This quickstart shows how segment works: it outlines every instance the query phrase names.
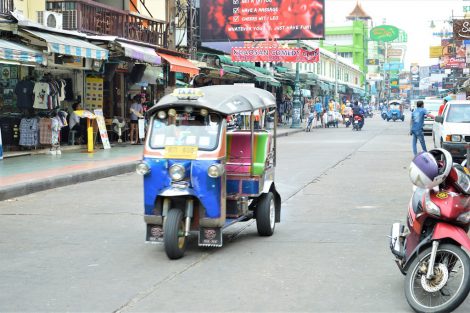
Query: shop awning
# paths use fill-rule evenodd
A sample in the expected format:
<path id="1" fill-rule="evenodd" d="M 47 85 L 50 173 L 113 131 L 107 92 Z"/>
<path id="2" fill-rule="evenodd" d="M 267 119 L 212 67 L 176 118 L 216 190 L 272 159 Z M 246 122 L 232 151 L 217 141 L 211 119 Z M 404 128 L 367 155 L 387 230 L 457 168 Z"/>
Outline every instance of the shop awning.
<path id="1" fill-rule="evenodd" d="M 102 60 L 107 60 L 109 54 L 108 50 L 102 48 L 92 44 L 86 41 L 78 39 L 71 37 L 67 37 L 54 34 L 37 31 L 27 30 L 27 31 L 35 36 L 40 38 L 46 41 L 48 49 L 48 52 L 81 57 Z"/>
<path id="2" fill-rule="evenodd" d="M 163 79 L 163 70 L 161 67 L 149 66 L 150 65 L 146 66 L 143 76 L 142 77 L 142 78 L 138 84 L 142 86 L 153 85 L 157 84 L 157 80 L 162 79 Z"/>
<path id="3" fill-rule="evenodd" d="M 184 58 L 160 53 L 157 54 L 167 61 L 170 65 L 170 71 L 174 72 L 178 72 L 185 73 L 192 75 L 196 75 L 199 74 L 199 68 L 194 65 L 188 60 Z"/>
<path id="4" fill-rule="evenodd" d="M 243 67 L 241 67 L 241 69 L 255 78 L 255 81 L 260 82 L 265 82 L 273 86 L 277 87 L 281 86 L 281 83 L 273 77 L 266 75 L 260 72 L 255 69 Z"/>
<path id="5" fill-rule="evenodd" d="M 157 55 L 157 54 L 153 48 L 146 47 L 122 42 L 118 41 L 119 45 L 124 49 L 124 56 L 137 60 L 157 65 L 161 64 L 161 57 Z"/>
<path id="6" fill-rule="evenodd" d="M 11 61 L 23 62 L 34 63 L 42 64 L 44 60 L 44 55 L 39 51 L 33 50 L 26 46 L 12 42 L 0 39 L 0 63 L 2 63 L 1 59 Z"/>

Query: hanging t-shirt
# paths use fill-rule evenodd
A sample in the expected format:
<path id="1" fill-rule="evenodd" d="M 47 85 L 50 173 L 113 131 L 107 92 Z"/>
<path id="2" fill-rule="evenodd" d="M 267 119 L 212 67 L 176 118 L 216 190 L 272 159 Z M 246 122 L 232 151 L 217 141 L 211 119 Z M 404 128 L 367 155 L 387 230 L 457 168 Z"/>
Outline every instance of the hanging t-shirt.
<path id="1" fill-rule="evenodd" d="M 39 82 L 35 84 L 33 92 L 34 92 L 34 103 L 33 107 L 37 109 L 48 109 L 48 100 L 50 92 L 50 88 L 48 83 L 43 82 Z"/>
<path id="2" fill-rule="evenodd" d="M 21 109 L 29 109 L 33 107 L 33 96 L 34 82 L 33 82 L 29 80 L 21 80 L 23 81 L 18 82 L 15 88 L 15 93 L 17 97 L 17 107 Z"/>
<path id="3" fill-rule="evenodd" d="M 66 82 L 64 80 L 60 80 L 59 82 L 60 86 L 59 95 L 59 101 L 61 102 L 65 100 L 65 90 Z"/>

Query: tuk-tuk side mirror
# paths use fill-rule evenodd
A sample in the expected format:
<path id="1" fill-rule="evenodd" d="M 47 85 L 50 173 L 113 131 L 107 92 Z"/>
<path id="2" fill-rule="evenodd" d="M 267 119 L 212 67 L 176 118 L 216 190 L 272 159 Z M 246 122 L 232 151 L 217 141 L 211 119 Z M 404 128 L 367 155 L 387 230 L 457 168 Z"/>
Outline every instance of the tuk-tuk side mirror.
<path id="1" fill-rule="evenodd" d="M 443 116 L 436 116 L 435 118 L 435 122 L 442 123 L 443 123 L 444 119 L 443 120 Z"/>

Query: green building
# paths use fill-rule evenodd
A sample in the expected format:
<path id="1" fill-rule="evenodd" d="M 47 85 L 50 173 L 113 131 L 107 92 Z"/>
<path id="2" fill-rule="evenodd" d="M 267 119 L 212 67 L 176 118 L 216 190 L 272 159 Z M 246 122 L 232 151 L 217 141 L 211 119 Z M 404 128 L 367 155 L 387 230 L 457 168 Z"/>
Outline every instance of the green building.
<path id="1" fill-rule="evenodd" d="M 352 61 L 352 63 L 358 66 L 363 73 L 361 80 L 361 85 L 364 86 L 366 76 L 368 67 L 367 66 L 366 61 L 368 57 L 368 32 L 369 32 L 367 20 L 358 20 L 353 20 L 351 25 L 334 27 L 326 27 L 325 32 L 325 40 L 320 41 L 320 47 L 337 54 L 342 57 Z"/>

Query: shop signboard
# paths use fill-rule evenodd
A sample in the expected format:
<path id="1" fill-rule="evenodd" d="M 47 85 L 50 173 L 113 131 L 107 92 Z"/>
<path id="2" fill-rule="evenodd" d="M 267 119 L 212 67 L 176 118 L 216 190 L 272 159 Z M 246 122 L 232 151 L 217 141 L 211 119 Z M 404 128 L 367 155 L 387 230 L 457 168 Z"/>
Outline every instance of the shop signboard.
<path id="1" fill-rule="evenodd" d="M 429 57 L 432 58 L 438 58 L 442 56 L 443 51 L 443 47 L 441 46 L 430 46 L 429 49 Z"/>
<path id="2" fill-rule="evenodd" d="M 450 56 L 462 58 L 465 58 L 466 55 L 464 42 L 461 40 L 455 40 L 451 38 L 446 38 L 448 39 L 442 39 L 441 41 L 442 51 L 442 55 L 445 56 Z"/>
<path id="3" fill-rule="evenodd" d="M 268 0 L 232 0 L 228 1 L 212 0 L 200 0 L 201 29 L 200 33 L 202 42 L 219 41 L 242 41 L 275 39 L 280 40 L 311 39 L 324 39 L 324 0 L 280 0 L 276 1 Z"/>
<path id="4" fill-rule="evenodd" d="M 101 109 L 95 109 L 94 112 L 99 131 L 102 144 L 104 149 L 111 149 L 111 147 L 108 136 L 104 117 L 103 112 Z"/>
<path id="5" fill-rule="evenodd" d="M 433 74 L 437 74 L 441 73 L 441 71 L 439 65 L 432 65 L 430 68 L 430 73 Z"/>
<path id="6" fill-rule="evenodd" d="M 403 69 L 404 68 L 404 64 L 400 62 L 387 62 L 389 63 L 384 63 L 384 70 L 387 71 L 398 71 Z"/>
<path id="7" fill-rule="evenodd" d="M 374 41 L 389 42 L 394 40 L 398 38 L 399 34 L 399 30 L 397 27 L 390 25 L 381 25 L 375 27 L 370 30 L 370 40 Z"/>
<path id="8" fill-rule="evenodd" d="M 379 65 L 379 59 L 367 59 L 366 64 L 367 65 Z"/>
<path id="9" fill-rule="evenodd" d="M 402 56 L 403 51 L 400 49 L 396 49 L 390 48 L 388 49 L 387 50 L 387 56 Z"/>
<path id="10" fill-rule="evenodd" d="M 465 45 L 466 49 L 466 62 L 467 64 L 470 63 L 470 44 L 467 44 Z"/>
<path id="11" fill-rule="evenodd" d="M 454 19 L 453 22 L 453 38 L 456 40 L 461 40 L 470 39 L 470 19 Z"/>
<path id="12" fill-rule="evenodd" d="M 318 63 L 319 61 L 320 53 L 319 48 L 309 51 L 305 49 L 299 48 L 265 47 L 267 48 L 257 47 L 248 48 L 244 47 L 238 48 L 232 48 L 231 59 L 235 62 L 278 62 L 313 63 Z"/>
<path id="13" fill-rule="evenodd" d="M 445 69 L 449 69 L 458 68 L 462 69 L 466 67 L 466 58 L 458 57 L 456 57 L 444 56 L 440 58 L 440 67 Z"/>
<path id="14" fill-rule="evenodd" d="M 419 67 L 417 64 L 413 64 L 410 66 L 411 84 L 414 87 L 418 87 L 419 85 L 420 76 L 419 75 Z"/>
<path id="15" fill-rule="evenodd" d="M 103 78 L 99 77 L 86 77 L 86 85 L 85 104 L 87 109 L 91 110 L 98 109 L 102 109 L 103 105 L 103 93 L 104 83 Z"/>

